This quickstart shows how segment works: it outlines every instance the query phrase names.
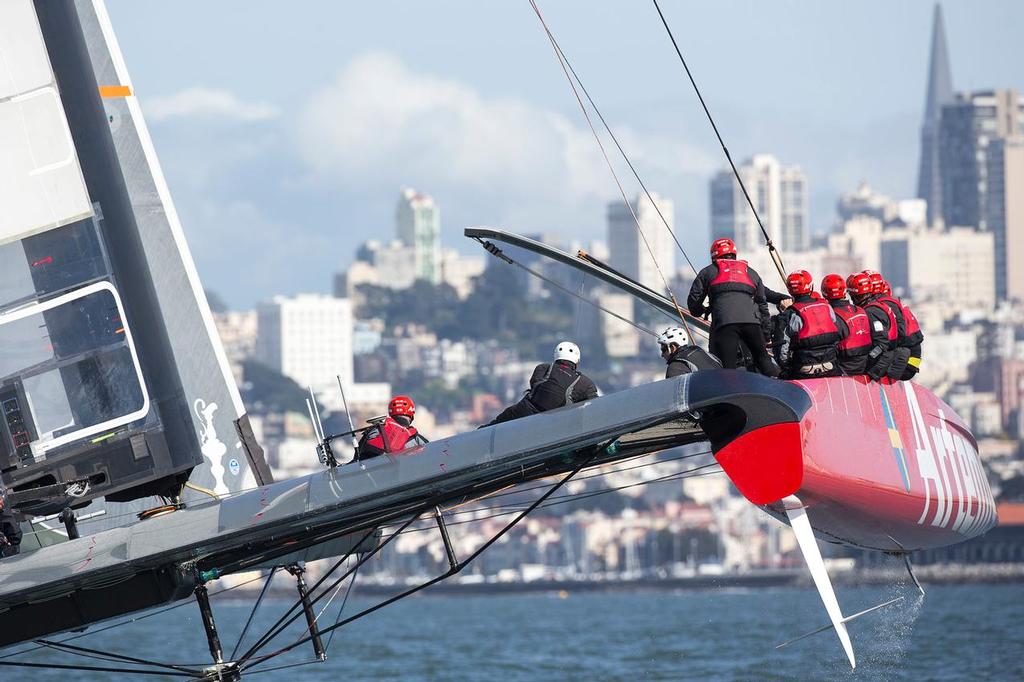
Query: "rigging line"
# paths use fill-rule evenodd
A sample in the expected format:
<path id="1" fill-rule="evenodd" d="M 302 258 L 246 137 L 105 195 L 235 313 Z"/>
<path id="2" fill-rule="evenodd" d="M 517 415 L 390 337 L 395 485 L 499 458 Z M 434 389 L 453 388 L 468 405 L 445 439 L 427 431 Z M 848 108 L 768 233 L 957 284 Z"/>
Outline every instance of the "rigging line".
<path id="1" fill-rule="evenodd" d="M 358 566 L 353 574 L 339 610 L 335 620 L 335 625 L 339 622 L 342 615 L 343 614 L 357 577 L 358 571 Z M 331 630 L 328 641 L 325 647 L 325 652 L 329 651 L 335 634 L 336 630 Z"/>
<path id="2" fill-rule="evenodd" d="M 656 332 L 624 317 L 583 296 L 579 295 L 550 278 L 522 264 L 508 256 L 504 251 L 491 242 L 480 238 L 475 238 L 488 252 L 510 264 L 514 265 L 570 296 L 574 297 L 632 326 L 638 330 L 655 337 L 659 336 Z"/>
<path id="3" fill-rule="evenodd" d="M 187 675 L 182 673 L 169 671 L 150 671 L 137 669 L 101 667 L 51 663 L 36 663 L 12 661 L 0 661 L 0 666 L 7 667 L 21 667 L 39 669 L 50 669 L 116 673 L 124 673 L 137 675 L 168 676 L 195 679 L 195 675 Z"/>
<path id="4" fill-rule="evenodd" d="M 611 173 L 626 206 L 633 218 L 638 233 L 646 248 L 671 300 L 688 335 L 691 344 L 696 345 L 690 331 L 689 326 L 664 273 L 661 269 L 647 238 L 640 224 L 639 219 L 628 198 L 605 148 L 569 71 L 553 35 L 547 25 L 535 0 L 529 0 L 554 50 L 560 66 L 568 81 L 575 97 L 598 145 L 602 155 Z"/>
<path id="5" fill-rule="evenodd" d="M 580 335 L 581 315 L 581 308 L 580 304 L 582 299 L 582 295 L 586 276 L 586 273 L 581 272 L 579 287 L 577 293 L 576 318 L 576 329 L 574 338 L 578 339 Z"/>
<path id="6" fill-rule="evenodd" d="M 704 99 L 687 64 L 679 46 L 670 28 L 657 0 L 652 0 L 657 12 L 699 100 L 736 178 L 747 202 L 755 217 L 766 242 L 767 247 L 781 278 L 785 283 L 786 279 L 785 270 L 781 259 L 744 184 L 736 166 Z"/>
<path id="7" fill-rule="evenodd" d="M 697 274 L 697 270 L 688 255 L 683 248 L 675 233 L 652 196 L 645 184 L 614 133 L 605 119 L 566 55 L 552 35 L 552 41 L 556 49 L 565 62 L 577 83 L 626 163 L 646 196 L 654 207 L 661 221 L 670 235 L 692 271 Z"/>
<path id="8" fill-rule="evenodd" d="M 169 669 L 178 671 L 184 674 L 200 675 L 203 667 L 209 665 L 201 663 L 178 663 L 174 664 L 134 658 L 112 652 L 69 646 L 63 646 L 58 643 L 45 640 L 34 640 L 43 647 L 52 649 L 63 654 L 71 654 L 81 657 L 111 663 L 123 663 Z"/>
<path id="9" fill-rule="evenodd" d="M 364 617 L 397 601 L 429 587 L 459 572 L 504 536 L 534 509 L 541 505 L 544 501 L 563 486 L 597 457 L 601 450 L 595 449 L 593 453 L 584 459 L 574 468 L 550 487 L 548 491 L 519 514 L 462 561 L 452 562 L 448 571 L 426 582 L 395 595 L 342 620 L 321 633 L 332 632 L 349 623 Z M 304 643 L 313 640 L 311 635 L 278 650 L 264 655 L 241 667 L 243 671 L 264 661 L 285 653 Z"/>
<path id="10" fill-rule="evenodd" d="M 723 470 L 703 471 L 711 467 L 717 466 L 717 462 L 681 471 L 644 481 L 582 493 L 576 493 L 554 497 L 554 501 L 540 506 L 540 508 L 565 504 L 575 501 L 654 483 L 668 482 L 722 473 Z M 479 517 L 450 522 L 449 526 L 462 525 L 513 514 L 518 510 L 519 505 L 506 504 L 480 508 L 475 511 L 496 511 L 496 513 Z M 432 531 L 433 527 L 418 527 L 405 530 L 404 533 L 410 533 Z"/>
<path id="11" fill-rule="evenodd" d="M 272 582 L 274 576 L 277 570 L 275 565 L 270 571 L 255 603 L 251 611 L 235 645 L 230 656 L 230 660 L 234 660 L 237 653 L 248 632 L 256 613 Z"/>

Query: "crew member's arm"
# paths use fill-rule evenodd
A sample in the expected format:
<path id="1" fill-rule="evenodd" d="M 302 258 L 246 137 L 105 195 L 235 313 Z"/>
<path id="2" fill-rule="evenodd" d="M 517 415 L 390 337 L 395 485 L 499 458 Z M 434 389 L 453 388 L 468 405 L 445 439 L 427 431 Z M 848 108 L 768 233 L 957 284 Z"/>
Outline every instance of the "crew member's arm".
<path id="1" fill-rule="evenodd" d="M 886 353 L 889 347 L 888 334 L 889 323 L 888 316 L 875 308 L 869 306 L 866 310 L 870 322 L 872 347 L 868 354 L 868 363 L 866 373 L 872 379 L 877 381 L 886 374 L 892 359 Z"/>
<path id="2" fill-rule="evenodd" d="M 799 333 L 803 325 L 802 319 L 799 315 L 790 313 L 789 314 L 783 313 L 789 319 L 785 320 L 779 346 L 776 350 L 776 357 L 779 363 L 780 367 L 787 367 L 791 362 L 792 341 Z"/>
<path id="3" fill-rule="evenodd" d="M 549 363 L 542 363 L 537 365 L 532 374 L 529 383 L 531 389 L 532 389 L 543 380 L 549 368 Z"/>
<path id="4" fill-rule="evenodd" d="M 754 301 L 765 337 L 769 337 L 771 333 L 771 318 L 766 297 L 766 290 L 760 277 L 756 272 L 750 270 L 756 287 L 754 297 Z"/>
<path id="5" fill-rule="evenodd" d="M 687 306 L 691 314 L 701 318 L 705 313 L 705 308 L 703 302 L 707 295 L 707 284 L 710 279 L 708 272 L 708 266 L 699 272 L 693 282 L 687 298 Z"/>
<path id="6" fill-rule="evenodd" d="M 578 403 L 593 399 L 598 397 L 598 393 L 597 388 L 593 381 L 588 377 L 581 374 L 578 383 L 573 387 L 572 398 L 574 403 Z"/>

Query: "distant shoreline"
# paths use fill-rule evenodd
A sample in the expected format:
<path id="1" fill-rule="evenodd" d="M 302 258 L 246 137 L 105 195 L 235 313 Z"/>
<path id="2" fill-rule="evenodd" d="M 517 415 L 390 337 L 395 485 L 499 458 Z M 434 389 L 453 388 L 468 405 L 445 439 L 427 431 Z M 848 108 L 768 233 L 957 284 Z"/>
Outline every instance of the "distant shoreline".
<path id="1" fill-rule="evenodd" d="M 476 596 L 527 593 L 562 593 L 734 589 L 750 589 L 780 587 L 813 587 L 805 567 L 798 568 L 679 577 L 595 580 L 537 580 L 531 581 L 463 583 L 444 581 L 425 590 L 424 594 L 460 596 Z M 938 564 L 916 567 L 915 571 L 923 585 L 1000 584 L 1024 582 L 1024 563 L 1007 564 Z M 834 583 L 843 586 L 909 584 L 909 575 L 901 569 L 889 568 L 863 568 L 833 571 L 831 576 Z M 383 596 L 391 595 L 415 585 L 415 583 L 399 583 L 387 584 L 357 581 L 355 592 L 362 595 Z M 276 587 L 270 593 L 284 592 Z"/>

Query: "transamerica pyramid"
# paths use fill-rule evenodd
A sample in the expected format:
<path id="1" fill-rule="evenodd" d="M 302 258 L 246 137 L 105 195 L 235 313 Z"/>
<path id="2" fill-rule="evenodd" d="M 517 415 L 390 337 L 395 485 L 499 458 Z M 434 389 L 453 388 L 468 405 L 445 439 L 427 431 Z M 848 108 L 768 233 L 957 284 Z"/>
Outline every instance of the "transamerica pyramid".
<path id="1" fill-rule="evenodd" d="M 935 4 L 927 91 L 923 121 L 921 131 L 921 146 L 917 197 L 927 200 L 927 216 L 929 224 L 942 215 L 942 182 L 939 162 L 939 127 L 943 105 L 953 101 L 953 91 L 941 4 Z"/>

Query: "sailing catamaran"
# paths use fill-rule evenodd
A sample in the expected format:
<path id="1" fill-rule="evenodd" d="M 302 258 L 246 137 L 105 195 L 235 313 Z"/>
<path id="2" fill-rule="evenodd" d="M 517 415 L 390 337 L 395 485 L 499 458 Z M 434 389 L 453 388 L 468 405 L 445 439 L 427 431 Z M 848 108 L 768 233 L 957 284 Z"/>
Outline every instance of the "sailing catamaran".
<path id="1" fill-rule="evenodd" d="M 863 614 L 843 616 L 818 549 L 817 539 L 901 555 L 974 538 L 996 525 L 995 506 L 972 436 L 960 417 L 929 391 L 912 383 L 872 383 L 861 377 L 785 382 L 738 371 L 707 371 L 643 385 L 567 408 L 454 436 L 372 460 L 339 466 L 328 456 L 323 472 L 274 483 L 252 434 L 102 0 L 3 0 L 0 5 L 0 149 L 0 340 L 0 462 L 10 504 L 31 518 L 64 511 L 68 538 L 0 561 L 0 647 L 30 641 L 73 655 L 100 655 L 114 667 L 45 664 L 23 659 L 29 648 L 3 657 L 0 666 L 49 667 L 232 680 L 275 657 L 309 643 L 320 661 L 326 656 L 320 636 L 457 573 L 583 469 L 687 444 L 708 441 L 718 462 L 747 499 L 792 526 L 832 623 L 852 664 L 856 663 L 845 623 Z M 209 667 L 161 662 L 39 638 L 195 596 L 214 663 Z M 432 518 L 449 554 L 445 573 L 325 628 L 313 617 L 313 607 L 417 520 Z M 224 656 L 207 590 L 220 577 L 261 568 L 288 568 L 298 578 L 299 600 L 245 652 Z M 549 489 L 470 556 L 458 557 L 448 535 L 444 510 L 504 488 L 556 476 Z M 571 255 L 499 230 L 479 228 L 465 232 L 498 256 L 503 241 L 580 269 L 672 316 L 681 312 L 674 300 L 631 281 L 584 254 Z M 78 538 L 72 510 L 106 505 L 105 529 Z M 337 556 L 333 569 L 309 588 L 302 580 L 301 561 Z M 308 635 L 277 649 L 269 648 L 291 622 L 305 616 Z M 155 494 L 168 500 L 157 512 L 139 514 Z M 319 431 L 321 453 L 329 452 L 331 437 Z M 689 329 L 699 332 L 703 322 L 683 315 Z"/>

